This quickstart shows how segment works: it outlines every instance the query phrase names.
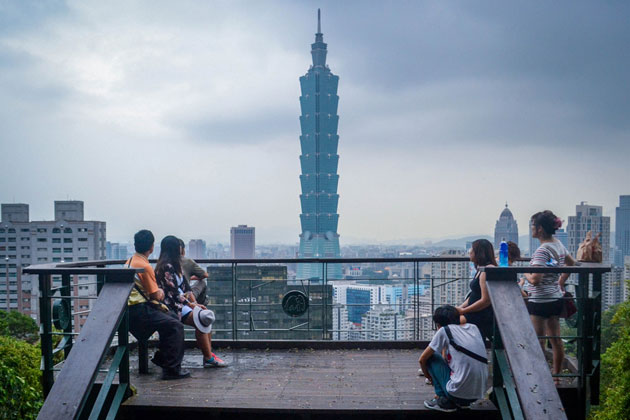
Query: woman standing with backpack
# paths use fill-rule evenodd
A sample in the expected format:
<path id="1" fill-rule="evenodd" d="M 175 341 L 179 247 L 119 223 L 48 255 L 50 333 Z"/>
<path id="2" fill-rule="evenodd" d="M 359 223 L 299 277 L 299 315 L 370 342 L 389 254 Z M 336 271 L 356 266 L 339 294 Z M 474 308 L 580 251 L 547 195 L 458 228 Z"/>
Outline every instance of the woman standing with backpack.
<path id="1" fill-rule="evenodd" d="M 556 337 L 549 339 L 552 346 L 553 356 L 553 374 L 560 373 L 564 357 L 564 350 L 562 340 L 557 338 L 560 334 L 560 315 L 564 307 L 564 285 L 569 275 L 565 273 L 526 273 L 523 290 L 528 295 L 527 308 L 535 330 L 538 336 L 546 335 Z M 553 236 L 562 224 L 562 220 L 549 210 L 534 214 L 531 219 L 532 237 L 539 239 L 540 245 L 533 254 L 530 262 L 530 266 L 557 267 L 570 266 L 575 265 L 575 260 L 571 257 L 563 244 Z M 544 339 L 540 341 L 544 351 Z M 558 384 L 559 378 L 554 378 Z"/>

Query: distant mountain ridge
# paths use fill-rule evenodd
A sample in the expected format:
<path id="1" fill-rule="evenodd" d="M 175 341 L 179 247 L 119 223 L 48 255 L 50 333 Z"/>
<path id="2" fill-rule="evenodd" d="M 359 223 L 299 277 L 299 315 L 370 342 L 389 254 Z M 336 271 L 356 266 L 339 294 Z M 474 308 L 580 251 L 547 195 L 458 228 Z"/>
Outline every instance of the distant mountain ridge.
<path id="1" fill-rule="evenodd" d="M 445 239 L 437 242 L 432 243 L 431 246 L 435 247 L 454 248 L 459 248 L 466 249 L 466 243 L 471 242 L 478 239 L 486 239 L 492 242 L 494 240 L 491 236 L 485 235 L 476 235 L 474 236 L 468 236 L 460 238 L 449 239 Z"/>

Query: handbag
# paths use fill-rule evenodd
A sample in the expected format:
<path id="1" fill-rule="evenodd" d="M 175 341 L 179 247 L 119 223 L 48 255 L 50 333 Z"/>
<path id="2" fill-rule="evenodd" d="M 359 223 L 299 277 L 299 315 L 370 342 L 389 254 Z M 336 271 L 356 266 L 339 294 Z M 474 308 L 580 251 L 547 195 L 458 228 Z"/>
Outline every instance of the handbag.
<path id="1" fill-rule="evenodd" d="M 572 293 L 568 291 L 565 291 L 563 297 L 564 304 L 563 305 L 563 309 L 559 317 L 567 319 L 570 318 L 577 313 L 577 307 Z"/>
<path id="2" fill-rule="evenodd" d="M 602 263 L 603 258 L 602 251 L 602 246 L 599 241 L 600 233 L 592 237 L 592 232 L 588 231 L 583 242 L 579 246 L 577 253 L 577 261 L 587 262 Z"/>

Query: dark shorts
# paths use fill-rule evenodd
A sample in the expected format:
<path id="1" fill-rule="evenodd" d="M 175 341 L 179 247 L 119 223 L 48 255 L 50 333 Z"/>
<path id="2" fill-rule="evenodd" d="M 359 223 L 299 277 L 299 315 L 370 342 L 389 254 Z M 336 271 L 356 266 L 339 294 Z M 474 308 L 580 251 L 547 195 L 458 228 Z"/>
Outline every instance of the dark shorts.
<path id="1" fill-rule="evenodd" d="M 543 302 L 527 301 L 527 307 L 529 314 L 541 317 L 546 319 L 552 317 L 556 317 L 560 316 L 564 306 L 564 299 L 558 299 L 553 301 L 547 302 Z"/>

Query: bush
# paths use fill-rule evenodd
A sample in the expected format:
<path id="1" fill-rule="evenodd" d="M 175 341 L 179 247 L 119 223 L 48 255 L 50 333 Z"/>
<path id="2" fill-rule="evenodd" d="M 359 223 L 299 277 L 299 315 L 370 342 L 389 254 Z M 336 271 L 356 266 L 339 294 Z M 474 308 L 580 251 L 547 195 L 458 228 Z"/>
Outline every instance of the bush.
<path id="1" fill-rule="evenodd" d="M 5 312 L 7 311 L 0 311 L 0 335 L 5 336 L 9 336 L 33 343 L 37 341 L 39 337 L 38 334 L 38 327 L 35 321 L 28 316 L 15 311 Z"/>
<path id="2" fill-rule="evenodd" d="M 43 402 L 40 367 L 40 351 L 38 347 L 23 341 L 10 337 L 0 336 L 0 419 L 10 419 L 35 418 Z"/>
<path id="3" fill-rule="evenodd" d="M 594 413 L 594 419 L 602 420 L 630 419 L 630 302 L 626 301 L 618 306 L 616 312 L 610 322 L 616 326 L 616 340 L 612 342 L 602 357 L 602 403 L 599 410 Z"/>

